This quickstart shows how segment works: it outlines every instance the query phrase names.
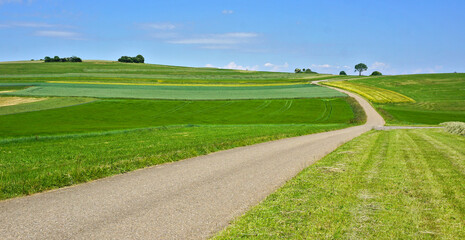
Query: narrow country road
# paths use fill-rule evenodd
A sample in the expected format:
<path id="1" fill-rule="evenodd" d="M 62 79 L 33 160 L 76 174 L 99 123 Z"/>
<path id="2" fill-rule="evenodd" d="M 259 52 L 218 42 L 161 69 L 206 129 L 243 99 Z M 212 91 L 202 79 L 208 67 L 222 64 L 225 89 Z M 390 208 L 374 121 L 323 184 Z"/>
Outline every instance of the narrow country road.
<path id="1" fill-rule="evenodd" d="M 0 202 L 0 239 L 193 239 L 205 239 L 227 226 L 229 222 L 263 199 L 303 169 L 344 143 L 375 127 L 384 125 L 384 121 L 368 102 L 357 95 L 340 90 L 357 99 L 367 114 L 367 124 L 334 131 L 291 138 L 228 150 L 173 163 L 156 166 L 79 185 L 34 195 Z"/>

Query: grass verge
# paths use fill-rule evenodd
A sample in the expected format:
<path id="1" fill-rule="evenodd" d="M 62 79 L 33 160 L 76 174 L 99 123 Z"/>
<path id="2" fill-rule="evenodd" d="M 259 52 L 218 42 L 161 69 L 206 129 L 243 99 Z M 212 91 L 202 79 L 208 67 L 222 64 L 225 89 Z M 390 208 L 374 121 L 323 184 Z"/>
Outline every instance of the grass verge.
<path id="1" fill-rule="evenodd" d="M 315 164 L 309 167 L 236 221 L 229 227 L 217 235 L 214 239 L 237 239 L 241 238 L 264 239 L 451 239 L 465 239 L 465 152 L 465 138 L 447 133 L 440 129 L 419 129 L 411 130 L 371 131 L 345 144 Z"/>
<path id="2" fill-rule="evenodd" d="M 0 199 L 4 199 L 26 195 L 47 190 L 84 182 L 149 166 L 202 155 L 221 150 L 284 138 L 338 129 L 350 126 L 349 124 L 329 124 L 295 125 L 257 125 L 225 126 L 214 125 L 200 126 L 189 125 L 185 126 L 152 128 L 76 135 L 33 137 L 25 137 L 13 139 L 4 139 L 0 141 Z"/>

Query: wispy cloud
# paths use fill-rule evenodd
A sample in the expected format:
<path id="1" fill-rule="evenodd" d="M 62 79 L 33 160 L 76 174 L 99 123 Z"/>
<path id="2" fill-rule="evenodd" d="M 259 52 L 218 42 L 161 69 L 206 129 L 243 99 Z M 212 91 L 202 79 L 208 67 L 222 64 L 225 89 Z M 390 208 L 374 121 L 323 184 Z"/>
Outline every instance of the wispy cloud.
<path id="1" fill-rule="evenodd" d="M 147 29 L 164 30 L 172 30 L 176 28 L 176 25 L 171 23 L 165 22 L 163 23 L 147 23 L 137 24 L 141 27 Z"/>
<path id="2" fill-rule="evenodd" d="M 374 62 L 369 68 L 369 69 L 374 70 L 376 70 L 381 71 L 389 69 L 391 67 L 387 64 L 382 62 Z"/>
<path id="3" fill-rule="evenodd" d="M 249 42 L 259 36 L 257 33 L 247 32 L 230 32 L 232 33 L 215 34 L 211 34 L 199 36 L 188 38 L 179 39 L 175 39 L 168 41 L 168 43 L 175 44 L 181 44 L 202 45 L 201 48 L 221 49 L 228 48 L 232 46 L 232 45 L 236 45 Z"/>
<path id="4" fill-rule="evenodd" d="M 17 3 L 21 4 L 26 3 L 31 3 L 34 1 L 32 0 L 0 0 L 0 5 L 10 3 Z"/>
<path id="5" fill-rule="evenodd" d="M 286 61 L 285 63 L 281 65 L 273 64 L 269 62 L 268 62 L 264 64 L 264 67 L 269 68 L 271 72 L 272 71 L 284 71 L 288 70 L 289 66 L 289 65 Z"/>
<path id="6" fill-rule="evenodd" d="M 232 10 L 226 10 L 226 9 L 222 11 L 222 14 L 229 15 L 229 14 L 233 14 L 235 12 Z"/>
<path id="7" fill-rule="evenodd" d="M 75 40 L 84 40 L 79 33 L 66 31 L 54 31 L 50 30 L 52 31 L 38 31 L 34 34 L 37 36 L 46 37 L 59 38 Z"/>
<path id="8" fill-rule="evenodd" d="M 40 22 L 11 22 L 9 23 L 4 23 L 0 24 L 0 27 L 7 28 L 47 28 L 60 27 L 64 27 L 69 28 L 70 26 L 61 25 L 44 23 Z"/>
<path id="9" fill-rule="evenodd" d="M 231 62 L 224 66 L 219 68 L 240 70 L 248 70 L 255 71 L 259 70 L 259 65 L 249 66 L 245 66 L 236 64 L 234 61 L 231 61 Z M 215 66 L 211 64 L 206 64 L 205 67 L 214 68 L 218 68 L 218 67 Z"/>

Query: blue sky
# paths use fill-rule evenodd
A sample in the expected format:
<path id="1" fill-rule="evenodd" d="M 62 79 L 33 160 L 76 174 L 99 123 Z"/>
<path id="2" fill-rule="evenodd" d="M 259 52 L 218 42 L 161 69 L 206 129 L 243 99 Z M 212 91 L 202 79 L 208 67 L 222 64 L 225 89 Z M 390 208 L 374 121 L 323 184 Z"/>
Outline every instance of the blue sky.
<path id="1" fill-rule="evenodd" d="M 343 70 L 353 75 L 353 66 L 361 61 L 369 66 L 368 73 L 378 70 L 386 74 L 400 74 L 442 72 L 465 72 L 465 0 L 434 1 L 430 0 L 328 1 L 244 1 L 240 0 L 218 1 L 183 1 L 175 0 L 157 1 L 19 0 L 0 0 L 0 61 L 39 59 L 45 56 L 78 56 L 84 59 L 100 59 L 115 60 L 123 55 L 134 56 L 141 53 L 148 63 L 201 67 L 208 66 L 227 68 L 273 71 L 293 71 L 295 67 L 310 68 L 318 72 L 336 74 Z"/>

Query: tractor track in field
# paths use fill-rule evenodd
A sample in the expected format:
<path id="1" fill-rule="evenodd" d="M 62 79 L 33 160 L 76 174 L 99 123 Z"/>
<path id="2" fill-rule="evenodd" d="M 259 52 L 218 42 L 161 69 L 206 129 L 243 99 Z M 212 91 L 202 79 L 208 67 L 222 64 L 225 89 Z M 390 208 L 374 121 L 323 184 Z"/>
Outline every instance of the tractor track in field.
<path id="1" fill-rule="evenodd" d="M 368 102 L 359 96 L 343 90 L 338 90 L 355 98 L 367 113 L 367 124 L 339 130 L 290 138 L 222 151 L 173 163 L 159 165 L 74 186 L 0 202 L 0 239 L 205 239 L 227 226 L 229 222 L 257 204 L 304 168 L 315 162 L 344 143 L 375 127 L 384 125 L 384 121 Z"/>

